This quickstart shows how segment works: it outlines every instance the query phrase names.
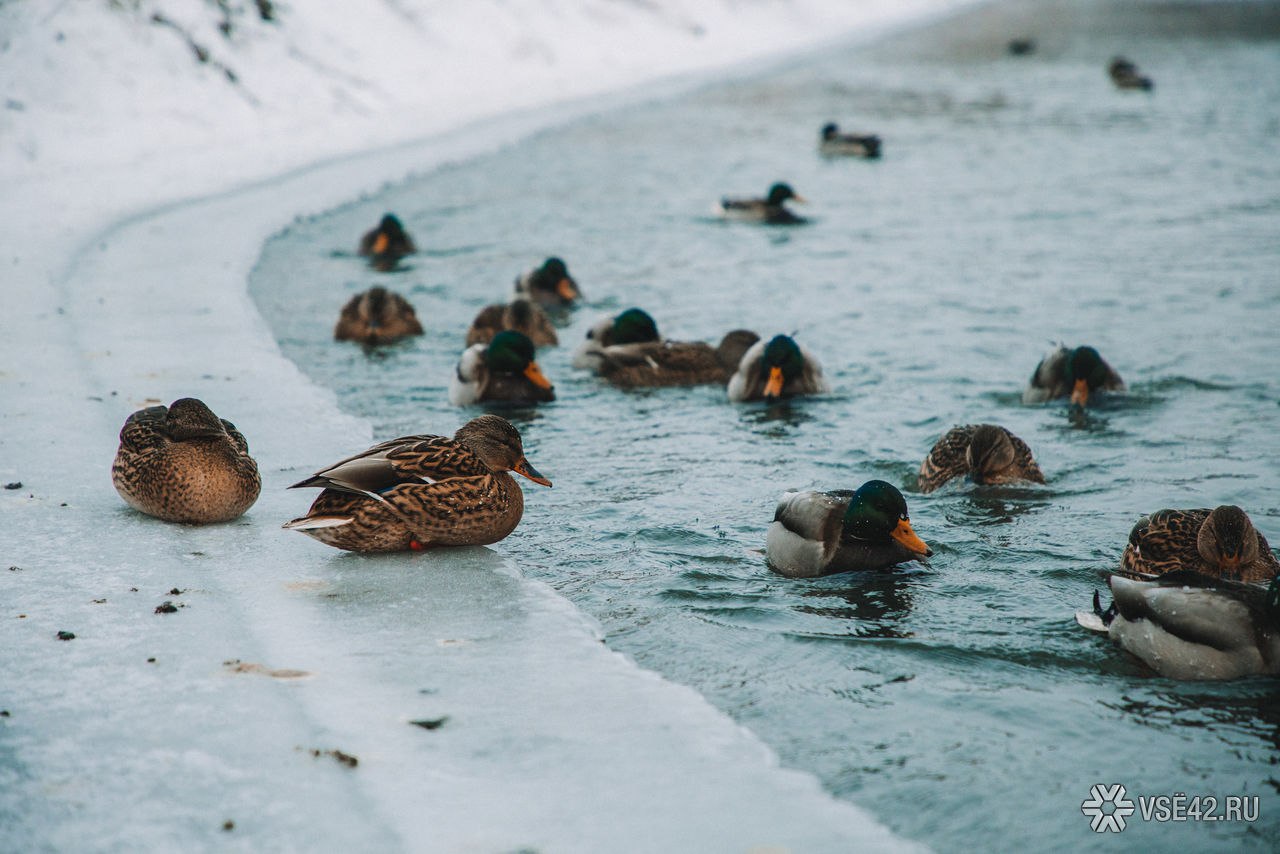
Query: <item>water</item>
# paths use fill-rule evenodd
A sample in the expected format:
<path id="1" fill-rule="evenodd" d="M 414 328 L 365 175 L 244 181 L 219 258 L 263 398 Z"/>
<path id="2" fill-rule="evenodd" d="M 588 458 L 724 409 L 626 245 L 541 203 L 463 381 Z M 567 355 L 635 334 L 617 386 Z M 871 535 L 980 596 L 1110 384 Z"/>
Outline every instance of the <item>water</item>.
<path id="1" fill-rule="evenodd" d="M 288 354 L 384 436 L 450 431 L 474 413 L 449 407 L 445 391 L 468 324 L 481 305 L 506 298 L 514 275 L 552 253 L 565 256 L 590 301 L 561 331 L 562 347 L 539 358 L 559 395 L 554 405 L 506 413 L 523 431 L 530 460 L 557 485 L 550 491 L 527 484 L 525 521 L 498 549 L 600 620 L 611 647 L 704 695 L 834 792 L 871 809 L 897 832 L 947 851 L 1000 840 L 1001 847 L 1073 848 L 1099 841 L 1078 809 L 1093 783 L 1123 782 L 1131 794 L 1261 795 L 1257 824 L 1130 824 L 1124 842 L 1204 848 L 1273 847 L 1280 838 L 1280 691 L 1272 680 L 1186 685 L 1154 677 L 1072 621 L 1117 560 L 1134 519 L 1157 508 L 1240 503 L 1274 544 L 1280 539 L 1280 342 L 1280 6 L 1118 4 L 1003 4 L 875 45 L 840 49 L 680 97 L 583 119 L 489 156 L 448 166 L 289 229 L 267 244 L 250 289 Z M 569 352 L 595 318 L 636 304 L 648 309 L 668 338 L 713 340 L 732 327 L 794 332 L 823 359 L 834 393 L 784 408 L 729 405 L 721 388 L 620 393 L 569 367 Z M 791 581 L 769 573 L 760 554 L 777 495 L 788 488 L 852 488 L 873 477 L 903 486 L 916 530 L 937 552 L 930 565 L 888 574 Z M 954 423 L 1000 422 L 1030 443 L 1048 478 L 1047 486 L 914 493 L 913 474 L 934 440 Z M 1019 392 L 1050 340 L 1095 344 L 1133 389 L 1075 418 L 1062 406 L 1020 407 Z M 376 353 L 331 342 L 332 324 L 348 296 L 377 282 L 401 290 L 415 303 L 428 335 Z M 760 193 L 781 178 L 809 198 L 810 226 L 779 230 L 715 223 L 705 214 L 719 195 Z M 385 210 L 397 211 L 424 252 L 397 274 L 370 273 L 348 251 Z M 882 162 L 826 161 L 816 155 L 817 129 L 829 119 L 885 137 Z M 1103 69 L 1120 52 L 1156 78 L 1154 94 L 1114 92 Z M 1006 57 L 1005 41 L 1029 33 L 1039 41 L 1034 57 Z"/>

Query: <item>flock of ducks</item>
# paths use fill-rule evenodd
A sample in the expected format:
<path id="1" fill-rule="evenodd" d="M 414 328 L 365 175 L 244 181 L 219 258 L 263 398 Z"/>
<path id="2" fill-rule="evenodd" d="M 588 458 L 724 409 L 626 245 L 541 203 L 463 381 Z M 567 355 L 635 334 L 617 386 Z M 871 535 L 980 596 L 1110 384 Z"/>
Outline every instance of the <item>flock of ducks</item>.
<path id="1" fill-rule="evenodd" d="M 1243 509 L 1228 505 L 1212 509 L 1162 510 L 1137 522 L 1109 585 L 1114 601 L 1105 610 L 1095 592 L 1093 611 L 1076 614 L 1079 624 L 1106 634 L 1158 672 L 1176 678 L 1206 679 L 1280 673 L 1280 564 Z M 321 470 L 290 487 L 321 490 L 306 514 L 283 525 L 332 547 L 359 552 L 392 552 L 497 542 L 514 530 L 522 516 L 524 499 L 513 473 L 546 487 L 552 486 L 526 459 L 518 430 L 501 416 L 486 413 L 467 422 L 452 436 L 417 435 L 388 440 Z M 244 436 L 200 401 L 188 398 L 132 413 L 121 432 L 112 481 L 129 506 L 165 521 L 194 524 L 225 522 L 243 514 L 258 497 L 262 482 Z M 789 335 L 765 339 L 750 330 L 732 329 L 716 345 L 666 340 L 647 311 L 632 308 L 594 323 L 574 352 L 572 365 L 620 388 L 722 385 L 730 401 L 779 401 L 829 391 L 817 356 Z M 884 569 L 933 555 L 912 527 L 906 500 L 896 486 L 874 479 L 856 490 L 786 492 L 766 533 L 766 558 L 772 570 L 794 579 Z M 560 343 L 551 315 L 580 305 L 583 294 L 562 258 L 554 257 L 516 277 L 511 300 L 484 307 L 469 328 L 449 389 L 449 401 L 460 407 L 489 402 L 530 405 L 555 400 L 554 388 L 536 362 L 536 349 Z M 938 439 L 918 468 L 918 490 L 927 494 L 958 478 L 979 485 L 1046 482 L 1028 444 L 999 424 L 958 425 Z M 1021 398 L 1027 405 L 1062 399 L 1083 408 L 1099 395 L 1125 392 L 1125 382 L 1094 347 L 1057 345 L 1036 365 Z M 375 286 L 351 298 L 341 309 L 334 339 L 376 345 L 424 333 L 413 308 L 401 295 Z M 802 200 L 788 184 L 778 182 L 763 199 L 723 199 L 717 209 L 723 216 L 777 226 L 803 222 L 785 203 Z M 359 241 L 359 252 L 375 270 L 390 271 L 417 248 L 396 216 L 388 214 Z M 872 134 L 844 134 L 831 122 L 819 131 L 819 151 L 828 156 L 880 157 L 882 141 Z M 1151 89 L 1133 64 L 1118 58 L 1109 71 L 1119 87 Z"/>

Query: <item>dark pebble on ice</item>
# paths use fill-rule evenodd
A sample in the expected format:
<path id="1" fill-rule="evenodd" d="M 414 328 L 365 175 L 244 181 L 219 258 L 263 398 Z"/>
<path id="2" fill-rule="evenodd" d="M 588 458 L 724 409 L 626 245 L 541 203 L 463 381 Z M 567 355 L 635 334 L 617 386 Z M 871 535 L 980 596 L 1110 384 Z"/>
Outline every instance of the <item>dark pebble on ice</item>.
<path id="1" fill-rule="evenodd" d="M 56 637 L 60 640 L 67 641 L 75 639 L 76 635 L 72 632 L 63 630 L 62 631 L 58 631 Z"/>
<path id="2" fill-rule="evenodd" d="M 325 750 L 313 749 L 309 752 L 316 758 L 324 756 L 331 756 L 340 763 L 348 767 L 354 768 L 358 766 L 358 758 L 355 756 L 336 749 Z"/>
<path id="3" fill-rule="evenodd" d="M 167 594 L 175 596 L 180 595 L 184 592 L 178 588 L 174 587 Z"/>
<path id="4" fill-rule="evenodd" d="M 21 567 L 14 565 L 9 565 L 8 570 L 12 572 L 23 571 Z"/>
<path id="5" fill-rule="evenodd" d="M 155 608 L 155 613 L 160 614 L 176 613 L 178 611 L 178 607 L 174 606 L 171 601 L 166 601 Z"/>
<path id="6" fill-rule="evenodd" d="M 7 490 L 15 490 L 23 488 L 23 483 L 20 481 L 13 481 L 5 484 L 4 488 Z"/>
<path id="7" fill-rule="evenodd" d="M 7 718 L 11 716 L 9 710 L 0 710 L 0 717 L 4 717 Z"/>
<path id="8" fill-rule="evenodd" d="M 230 819 L 224 821 L 222 826 L 222 830 L 228 832 L 234 830 L 235 826 L 235 822 Z"/>
<path id="9" fill-rule="evenodd" d="M 107 599 L 103 598 L 101 599 L 97 599 L 91 600 L 95 604 L 103 604 L 107 602 Z"/>
<path id="10" fill-rule="evenodd" d="M 443 716 L 438 718 L 430 719 L 411 720 L 410 723 L 415 726 L 428 730 L 434 730 L 438 729 L 442 726 L 449 720 L 448 716 Z"/>
<path id="11" fill-rule="evenodd" d="M 154 663 L 156 662 L 156 658 L 154 657 L 150 657 L 147 659 L 147 663 Z"/>

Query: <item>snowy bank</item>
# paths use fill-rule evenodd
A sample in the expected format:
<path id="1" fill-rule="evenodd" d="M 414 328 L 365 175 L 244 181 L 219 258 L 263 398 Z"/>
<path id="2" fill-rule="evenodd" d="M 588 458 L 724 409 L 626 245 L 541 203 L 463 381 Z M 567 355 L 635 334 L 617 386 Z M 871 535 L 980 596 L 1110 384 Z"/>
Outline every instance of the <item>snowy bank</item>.
<path id="1" fill-rule="evenodd" d="M 773 845 L 810 852 L 905 847 L 860 809 L 827 796 L 810 776 L 782 769 L 767 748 L 688 689 L 665 682 L 603 647 L 591 622 L 546 587 L 521 579 L 503 547 L 373 559 L 337 553 L 278 527 L 308 503 L 285 485 L 370 441 L 369 425 L 339 413 L 331 393 L 314 387 L 280 353 L 244 289 L 263 240 L 296 216 L 324 210 L 407 174 L 493 147 L 607 102 L 573 101 L 678 72 L 707 71 L 956 6 L 956 2 L 561 2 L 352 2 L 341 4 L 262 3 L 121 2 L 0 6 L 0 170 L 7 319 L 0 346 L 0 482 L 24 484 L 0 494 L 0 627 L 6 660 L 0 707 L 0 849 L 90 850 L 237 847 L 255 850 L 632 851 L 744 851 Z M 128 510 L 110 486 L 109 468 L 122 420 L 139 405 L 197 395 L 243 430 L 264 474 L 263 498 L 239 522 L 202 529 L 165 525 Z M 457 424 L 422 424 L 423 431 L 451 432 Z M 554 479 L 559 465 L 530 455 Z"/>

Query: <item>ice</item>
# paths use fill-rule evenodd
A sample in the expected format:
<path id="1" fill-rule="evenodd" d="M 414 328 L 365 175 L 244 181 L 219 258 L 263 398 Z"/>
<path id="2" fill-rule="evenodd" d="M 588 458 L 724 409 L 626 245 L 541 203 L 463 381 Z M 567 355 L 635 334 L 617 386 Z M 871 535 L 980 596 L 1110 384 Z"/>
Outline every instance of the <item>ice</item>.
<path id="1" fill-rule="evenodd" d="M 346 415 L 283 357 L 245 291 L 261 242 L 296 216 L 325 210 L 412 172 L 510 142 L 570 116 L 662 90 L 619 90 L 678 72 L 707 72 L 960 5 L 956 2 L 706 2 L 374 2 L 275 4 L 276 22 L 258 20 L 253 3 L 230 2 L 231 35 L 220 34 L 217 6 L 192 0 L 134 3 L 7 4 L 0 8 L 0 163 L 4 321 L 0 344 L 0 483 L 22 481 L 22 489 L 0 491 L 0 645 L 5 651 L 0 700 L 0 850 L 744 851 L 772 846 L 807 852 L 910 847 L 857 807 L 829 797 L 810 776 L 781 768 L 768 748 L 689 689 L 666 682 L 606 648 L 594 624 L 547 587 L 521 578 L 512 545 L 373 559 L 341 554 L 278 526 L 304 511 L 311 496 L 287 484 L 370 443 L 370 425 Z M 264 474 L 263 497 L 241 521 L 203 528 L 167 525 L 129 510 L 111 488 L 109 469 L 121 423 L 136 407 L 196 395 L 243 430 Z M 206 48 L 210 62 L 196 62 L 186 38 Z M 357 757 L 356 768 L 335 760 L 332 749 Z M 423 431 L 452 432 L 457 424 L 422 424 Z M 435 731 L 409 722 L 448 717 Z"/>

